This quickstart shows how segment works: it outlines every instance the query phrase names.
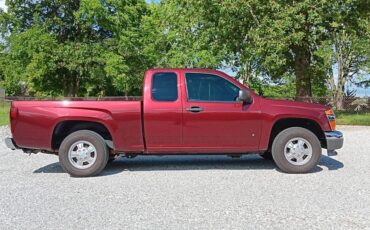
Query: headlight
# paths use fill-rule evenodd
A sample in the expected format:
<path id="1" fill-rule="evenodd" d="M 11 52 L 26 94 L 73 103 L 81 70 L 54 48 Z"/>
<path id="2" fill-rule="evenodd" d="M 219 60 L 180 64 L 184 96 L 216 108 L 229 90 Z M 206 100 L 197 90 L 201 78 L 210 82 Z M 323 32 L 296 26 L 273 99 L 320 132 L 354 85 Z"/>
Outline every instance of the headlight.
<path id="1" fill-rule="evenodd" d="M 332 130 L 335 130 L 336 126 L 336 120 L 334 112 L 332 109 L 329 109 L 325 111 L 325 113 L 329 122 L 329 124 Z"/>

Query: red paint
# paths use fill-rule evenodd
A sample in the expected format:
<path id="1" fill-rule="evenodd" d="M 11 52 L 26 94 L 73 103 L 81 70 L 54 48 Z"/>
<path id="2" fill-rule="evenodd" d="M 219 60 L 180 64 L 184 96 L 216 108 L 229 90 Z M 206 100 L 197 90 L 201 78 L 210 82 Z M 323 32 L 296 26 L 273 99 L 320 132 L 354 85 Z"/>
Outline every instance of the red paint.
<path id="1" fill-rule="evenodd" d="M 13 102 L 10 115 L 13 138 L 18 146 L 24 148 L 52 150 L 51 144 L 53 132 L 58 123 L 69 120 L 90 121 L 99 122 L 108 129 L 113 139 L 115 150 L 123 152 L 164 153 L 229 153 L 236 152 L 240 153 L 262 151 L 267 149 L 271 130 L 275 122 L 284 118 L 303 118 L 315 121 L 323 131 L 330 131 L 330 127 L 325 114 L 326 106 L 297 102 L 265 99 L 255 94 L 246 87 L 224 73 L 215 70 L 199 69 L 154 69 L 146 72 L 143 91 L 143 101 L 17 101 Z M 250 92 L 253 98 L 253 104 L 244 105 L 240 102 L 192 102 L 187 100 L 185 76 L 186 72 L 207 73 L 217 75 Z M 157 72 L 173 72 L 177 74 L 178 84 L 178 99 L 173 102 L 159 102 L 152 99 L 151 94 L 152 75 Z M 197 114 L 185 110 L 192 106 L 200 106 L 205 110 Z M 144 129 L 145 139 L 143 134 Z"/>

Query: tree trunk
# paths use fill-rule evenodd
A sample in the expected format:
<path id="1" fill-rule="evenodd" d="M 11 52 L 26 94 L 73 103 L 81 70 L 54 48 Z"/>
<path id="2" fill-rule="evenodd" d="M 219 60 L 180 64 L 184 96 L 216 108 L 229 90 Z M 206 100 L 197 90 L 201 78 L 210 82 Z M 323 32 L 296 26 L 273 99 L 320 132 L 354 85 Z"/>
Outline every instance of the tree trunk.
<path id="1" fill-rule="evenodd" d="M 125 88 L 124 93 L 125 97 L 128 97 L 129 86 L 128 83 L 125 83 Z"/>
<path id="2" fill-rule="evenodd" d="M 335 102 L 335 106 L 336 110 L 343 110 L 344 108 L 344 95 L 342 90 L 338 90 L 336 93 L 335 98 L 334 96 L 335 100 L 334 98 Z"/>
<path id="3" fill-rule="evenodd" d="M 310 66 L 311 64 L 311 55 L 310 51 L 307 47 L 301 46 L 297 46 L 293 48 L 293 51 L 295 55 L 294 62 L 296 82 L 296 99 L 299 100 L 305 101 L 308 99 L 304 97 L 312 97 L 311 80 Z"/>
<path id="4" fill-rule="evenodd" d="M 245 72 L 241 74 L 242 82 L 242 84 L 249 87 L 249 75 Z"/>
<path id="5" fill-rule="evenodd" d="M 340 69 L 339 67 L 337 78 L 337 84 L 334 79 L 334 75 L 332 69 L 329 70 L 329 83 L 331 88 L 332 94 L 332 104 L 335 108 L 337 110 L 343 110 L 344 108 L 344 99 L 345 83 L 345 79 L 341 73 L 342 73 Z"/>
<path id="6" fill-rule="evenodd" d="M 347 77 L 342 75 L 341 74 L 340 76 L 338 72 L 338 80 L 337 90 L 333 92 L 334 96 L 334 103 L 336 110 L 344 110 L 344 99 L 345 85 L 346 80 L 347 82 Z"/>
<path id="7" fill-rule="evenodd" d="M 244 66 L 244 73 L 242 75 L 243 80 L 243 84 L 249 87 L 249 85 L 251 74 L 251 69 L 249 65 L 249 63 L 245 63 Z"/>
<path id="8" fill-rule="evenodd" d="M 77 76 L 73 76 L 72 89 L 72 96 L 75 97 L 77 96 L 78 85 L 78 81 Z"/>
<path id="9" fill-rule="evenodd" d="M 341 37 L 339 33 L 335 41 L 335 46 L 337 62 L 338 66 L 337 75 L 337 83 L 335 87 L 334 77 L 332 77 L 332 83 L 330 84 L 334 85 L 333 96 L 334 105 L 336 110 L 344 110 L 344 101 L 345 83 L 347 82 L 349 75 L 350 69 L 349 65 L 351 64 L 349 62 L 347 67 L 346 62 L 346 57 L 343 56 Z"/>
<path id="10" fill-rule="evenodd" d="M 69 93 L 69 87 L 68 83 L 67 78 L 64 74 L 63 77 L 63 93 L 64 97 L 67 97 Z"/>

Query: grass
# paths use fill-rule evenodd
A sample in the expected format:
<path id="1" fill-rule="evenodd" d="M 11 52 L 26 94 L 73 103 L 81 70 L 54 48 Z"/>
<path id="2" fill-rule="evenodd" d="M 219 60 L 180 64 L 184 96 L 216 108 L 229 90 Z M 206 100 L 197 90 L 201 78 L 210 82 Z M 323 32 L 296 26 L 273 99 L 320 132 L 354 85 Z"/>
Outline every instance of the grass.
<path id="1" fill-rule="evenodd" d="M 370 112 L 348 112 L 336 111 L 337 124 L 340 125 L 357 125 L 370 126 Z M 0 125 L 8 125 L 9 121 L 9 108 L 10 104 L 6 102 L 0 102 Z"/>
<path id="2" fill-rule="evenodd" d="M 9 110 L 10 104 L 6 102 L 0 102 L 0 126 L 3 125 L 8 125 L 9 123 Z"/>
<path id="3" fill-rule="evenodd" d="M 336 114 L 336 120 L 338 125 L 355 125 L 370 126 L 370 112 L 346 112 L 338 111 L 334 113 Z"/>

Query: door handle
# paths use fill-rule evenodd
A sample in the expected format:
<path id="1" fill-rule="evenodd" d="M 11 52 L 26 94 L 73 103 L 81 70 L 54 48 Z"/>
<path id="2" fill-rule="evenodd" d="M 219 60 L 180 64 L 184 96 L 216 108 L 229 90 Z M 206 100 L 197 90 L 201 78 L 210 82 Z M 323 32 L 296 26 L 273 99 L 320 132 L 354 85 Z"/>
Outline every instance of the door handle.
<path id="1" fill-rule="evenodd" d="M 203 111 L 203 108 L 198 106 L 192 106 L 187 108 L 186 107 L 186 111 L 188 111 L 194 113 L 198 113 Z"/>

